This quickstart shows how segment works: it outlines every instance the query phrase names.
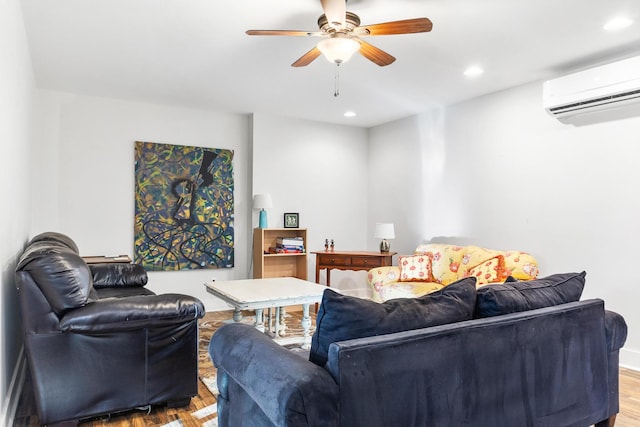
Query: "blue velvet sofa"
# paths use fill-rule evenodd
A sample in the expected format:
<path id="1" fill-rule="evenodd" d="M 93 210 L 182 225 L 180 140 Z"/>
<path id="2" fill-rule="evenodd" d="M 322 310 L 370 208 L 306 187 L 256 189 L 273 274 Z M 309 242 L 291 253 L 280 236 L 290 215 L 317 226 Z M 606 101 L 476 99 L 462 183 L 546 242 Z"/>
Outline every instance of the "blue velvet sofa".
<path id="1" fill-rule="evenodd" d="M 613 426 L 618 409 L 619 350 L 626 340 L 627 328 L 621 315 L 605 310 L 603 301 L 598 299 L 579 301 L 585 279 L 585 272 L 550 276 L 539 280 L 492 285 L 475 289 L 475 278 L 464 279 L 434 293 L 413 299 L 399 299 L 378 303 L 326 291 L 317 318 L 309 360 L 280 346 L 251 326 L 240 324 L 226 324 L 215 333 L 210 344 L 210 354 L 218 372 L 218 421 L 220 426 L 489 426 L 493 427 L 534 426 L 564 427 Z"/>

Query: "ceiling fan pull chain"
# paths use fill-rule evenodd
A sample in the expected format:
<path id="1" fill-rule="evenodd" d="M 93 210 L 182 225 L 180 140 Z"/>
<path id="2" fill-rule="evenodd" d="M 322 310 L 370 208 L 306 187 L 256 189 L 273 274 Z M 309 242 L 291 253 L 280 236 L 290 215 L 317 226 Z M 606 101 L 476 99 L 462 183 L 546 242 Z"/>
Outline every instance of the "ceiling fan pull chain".
<path id="1" fill-rule="evenodd" d="M 334 97 L 338 97 L 339 95 L 339 69 L 340 63 L 336 63 L 336 68 L 334 80 Z"/>

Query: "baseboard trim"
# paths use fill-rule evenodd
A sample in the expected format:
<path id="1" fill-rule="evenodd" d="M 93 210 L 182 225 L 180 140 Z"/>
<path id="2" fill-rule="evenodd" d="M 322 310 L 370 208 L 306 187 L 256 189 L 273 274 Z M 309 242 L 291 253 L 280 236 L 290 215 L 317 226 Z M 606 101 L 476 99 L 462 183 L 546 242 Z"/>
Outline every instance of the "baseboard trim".
<path id="1" fill-rule="evenodd" d="M 620 366 L 638 371 L 640 371 L 640 353 L 639 351 L 622 348 L 620 351 Z"/>
<path id="2" fill-rule="evenodd" d="M 26 375 L 26 359 L 24 356 L 24 345 L 20 350 L 18 358 L 8 389 L 7 395 L 2 408 L 2 414 L 5 414 L 1 424 L 7 426 L 14 425 L 14 421 L 20 397 L 24 386 Z"/>

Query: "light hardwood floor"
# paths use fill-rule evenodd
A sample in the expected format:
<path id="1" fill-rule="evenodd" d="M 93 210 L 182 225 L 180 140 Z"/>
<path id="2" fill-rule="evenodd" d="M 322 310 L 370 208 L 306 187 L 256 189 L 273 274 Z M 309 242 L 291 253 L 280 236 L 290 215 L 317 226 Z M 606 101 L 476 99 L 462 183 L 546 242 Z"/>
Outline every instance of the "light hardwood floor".
<path id="1" fill-rule="evenodd" d="M 636 427 L 640 426 L 640 371 L 636 371 L 628 369 L 620 368 L 620 385 L 619 389 L 620 399 L 620 412 L 617 417 L 615 427 Z"/>
<path id="2" fill-rule="evenodd" d="M 93 420 L 82 423 L 80 427 L 119 427 L 142 426 L 161 426 L 179 420 L 183 427 L 200 427 L 209 422 L 208 426 L 217 424 L 210 423 L 215 419 L 215 415 L 198 418 L 193 416 L 194 412 L 215 404 L 215 398 L 206 387 L 200 383 L 199 396 L 193 398 L 189 407 L 176 409 L 155 408 L 149 415 L 144 412 L 135 412 L 114 417 L 109 420 Z M 620 412 L 616 419 L 615 427 L 640 427 L 640 371 L 621 368 L 620 373 Z M 23 427 L 39 426 L 37 416 L 33 413 L 35 409 L 32 402 L 21 402 L 24 404 L 21 409 L 26 412 L 20 413 L 14 426 Z"/>

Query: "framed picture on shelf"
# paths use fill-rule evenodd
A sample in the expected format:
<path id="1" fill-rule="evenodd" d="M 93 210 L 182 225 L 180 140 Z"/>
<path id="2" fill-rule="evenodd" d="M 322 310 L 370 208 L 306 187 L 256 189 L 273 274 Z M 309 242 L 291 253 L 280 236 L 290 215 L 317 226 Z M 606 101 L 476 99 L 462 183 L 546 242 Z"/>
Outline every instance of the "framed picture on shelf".
<path id="1" fill-rule="evenodd" d="M 299 228 L 299 214 L 297 213 L 284 213 L 284 228 Z"/>

